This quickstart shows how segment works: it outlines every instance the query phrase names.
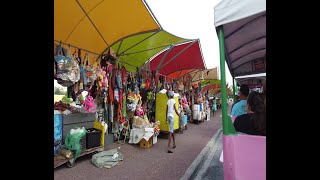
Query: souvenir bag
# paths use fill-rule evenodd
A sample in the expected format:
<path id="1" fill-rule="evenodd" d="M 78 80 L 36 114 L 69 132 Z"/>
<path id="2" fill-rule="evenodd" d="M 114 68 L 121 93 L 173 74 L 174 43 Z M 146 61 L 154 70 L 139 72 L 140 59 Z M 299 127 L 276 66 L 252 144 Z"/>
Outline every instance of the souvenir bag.
<path id="1" fill-rule="evenodd" d="M 92 83 L 96 80 L 96 74 L 95 69 L 92 64 L 91 66 L 89 63 L 89 58 L 88 54 L 86 54 L 84 60 L 84 66 L 86 74 L 86 82 L 87 84 Z"/>
<path id="2" fill-rule="evenodd" d="M 63 49 L 61 44 L 57 46 L 57 50 L 56 51 L 57 53 L 55 57 L 56 64 L 57 66 L 56 65 L 57 70 L 56 71 L 57 75 L 66 73 L 70 71 L 71 69 L 71 58 L 67 56 Z M 67 80 L 68 79 L 64 79 L 60 78 L 63 80 Z"/>
<path id="3" fill-rule="evenodd" d="M 80 65 L 79 67 L 80 62 L 77 60 L 79 60 L 77 55 L 76 54 L 72 54 L 74 55 L 71 55 L 72 68 L 71 69 L 69 72 L 69 80 L 73 82 L 74 83 L 78 82 L 80 79 Z M 69 49 L 68 52 L 70 54 L 71 54 Z"/>
<path id="4" fill-rule="evenodd" d="M 63 50 L 61 46 L 58 46 L 57 54 L 58 54 L 56 58 L 57 66 L 57 82 L 61 85 L 65 87 L 69 87 L 74 85 L 76 83 L 75 82 L 79 81 L 80 77 L 80 76 L 77 76 L 77 73 L 79 69 L 77 69 L 77 65 L 78 65 L 75 61 L 73 55 L 71 55 L 70 51 L 70 47 L 68 47 L 67 52 L 63 53 L 65 54 L 65 56 L 61 55 L 61 51 Z"/>

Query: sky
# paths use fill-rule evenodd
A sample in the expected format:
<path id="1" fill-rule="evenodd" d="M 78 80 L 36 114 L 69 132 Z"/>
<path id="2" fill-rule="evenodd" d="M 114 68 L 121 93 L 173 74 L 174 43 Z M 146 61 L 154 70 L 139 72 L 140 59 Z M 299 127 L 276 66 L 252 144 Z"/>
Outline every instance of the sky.
<path id="1" fill-rule="evenodd" d="M 201 47 L 205 63 L 208 69 L 220 66 L 219 46 L 217 32 L 216 34 L 214 23 L 214 7 L 222 0 L 146 0 L 146 1 L 154 15 L 164 30 L 165 30 L 179 37 L 190 39 L 200 39 Z M 232 77 L 229 71 L 226 63 L 225 62 L 226 72 L 226 80 L 229 85 L 233 84 L 232 83 Z"/>

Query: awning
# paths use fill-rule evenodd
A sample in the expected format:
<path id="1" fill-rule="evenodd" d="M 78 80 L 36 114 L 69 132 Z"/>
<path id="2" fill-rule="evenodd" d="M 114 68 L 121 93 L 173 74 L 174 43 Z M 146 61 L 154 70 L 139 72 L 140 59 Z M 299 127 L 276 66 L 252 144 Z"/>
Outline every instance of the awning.
<path id="1" fill-rule="evenodd" d="M 95 53 L 100 54 L 119 40 L 126 37 L 139 33 L 159 30 L 161 28 L 152 15 L 146 5 L 144 0 L 129 0 L 131 1 L 118 0 L 54 0 L 54 40 L 63 42 Z"/>
<path id="2" fill-rule="evenodd" d="M 233 77 L 252 74 L 261 73 L 266 72 L 266 63 L 265 59 L 266 51 L 266 0 L 223 0 L 214 8 L 215 18 L 215 26 L 217 27 L 222 26 L 225 40 L 225 49 L 226 61 Z"/>
<path id="3" fill-rule="evenodd" d="M 221 80 L 205 80 L 200 83 L 202 87 L 204 87 L 208 85 L 212 85 L 221 84 Z"/>
<path id="4" fill-rule="evenodd" d="M 218 80 L 218 68 L 216 67 L 212 69 L 199 70 L 195 72 L 191 73 L 192 80 L 190 81 L 193 83 L 197 83 L 202 82 L 207 80 L 211 81 L 216 80 Z"/>
<path id="5" fill-rule="evenodd" d="M 266 77 L 249 77 L 251 78 L 246 78 L 236 79 L 238 83 L 239 82 L 241 84 L 247 84 L 250 88 L 257 87 L 263 87 L 266 82 Z"/>
<path id="6" fill-rule="evenodd" d="M 123 65 L 125 66 L 128 71 L 135 72 L 137 67 L 139 68 L 144 65 L 146 61 L 147 61 L 158 53 L 164 50 L 170 46 L 178 43 L 185 42 L 191 40 L 184 39 L 173 35 L 163 30 L 152 31 L 154 32 L 143 33 L 125 38 L 116 43 L 111 47 L 115 54 Z"/>
<path id="7" fill-rule="evenodd" d="M 157 55 L 153 58 L 151 59 L 150 64 L 150 69 L 153 70 L 159 70 L 158 74 L 159 73 L 163 75 L 168 75 L 177 72 L 185 70 L 200 69 L 204 69 L 205 65 L 202 54 L 199 40 L 195 40 L 184 43 L 182 43 L 175 45 L 171 46 Z"/>

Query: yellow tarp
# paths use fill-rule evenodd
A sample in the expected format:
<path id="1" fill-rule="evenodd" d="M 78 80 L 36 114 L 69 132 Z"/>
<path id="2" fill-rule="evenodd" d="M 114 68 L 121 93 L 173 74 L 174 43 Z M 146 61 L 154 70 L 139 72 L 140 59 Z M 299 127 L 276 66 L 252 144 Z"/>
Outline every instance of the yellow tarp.
<path id="1" fill-rule="evenodd" d="M 54 0 L 54 40 L 65 42 L 77 47 L 91 51 L 100 54 L 106 49 L 122 38 L 142 32 L 152 31 L 160 29 L 160 27 L 149 12 L 143 0 Z"/>
<path id="2" fill-rule="evenodd" d="M 170 124 L 166 123 L 166 109 L 168 98 L 166 94 L 162 94 L 158 93 L 156 96 L 156 121 L 160 121 L 160 127 L 159 127 L 161 131 L 169 131 L 169 125 Z M 179 118 L 177 114 L 175 112 L 174 119 L 174 130 L 178 129 L 179 127 Z M 178 110 L 178 103 L 179 105 L 178 98 L 179 97 L 175 97 L 174 99 L 176 102 L 176 106 Z"/>

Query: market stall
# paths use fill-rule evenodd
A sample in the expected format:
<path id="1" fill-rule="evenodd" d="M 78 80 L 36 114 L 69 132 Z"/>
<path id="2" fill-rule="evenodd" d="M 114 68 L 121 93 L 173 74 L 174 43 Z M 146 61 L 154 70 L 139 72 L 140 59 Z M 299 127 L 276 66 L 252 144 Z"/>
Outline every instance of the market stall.
<path id="1" fill-rule="evenodd" d="M 54 127 L 55 131 L 54 148 L 55 168 L 66 162 L 70 168 L 74 165 L 74 160 L 83 155 L 103 150 L 105 146 L 115 142 L 124 143 L 128 140 L 132 144 L 139 144 L 143 147 L 149 147 L 157 141 L 157 136 L 160 130 L 167 128 L 163 119 L 157 119 L 157 106 L 162 107 L 160 104 L 159 91 L 164 89 L 179 90 L 181 101 L 176 96 L 177 106 L 181 106 L 181 112 L 190 104 L 183 93 L 187 92 L 183 87 L 190 87 L 190 79 L 181 81 L 168 77 L 166 73 L 172 73 L 190 68 L 204 68 L 199 40 L 188 40 L 173 35 L 163 30 L 152 14 L 145 1 L 135 0 L 126 3 L 108 0 L 101 2 L 66 1 L 58 0 L 53 3 L 55 7 L 54 34 L 54 77 L 58 83 L 68 89 L 68 95 L 57 100 L 54 105 L 55 113 Z M 153 58 L 157 53 L 171 49 L 165 56 L 169 58 L 164 61 L 164 65 L 159 66 L 155 69 L 151 68 L 151 61 L 156 62 Z M 172 69 L 172 63 L 190 62 L 191 57 L 196 64 L 186 63 L 188 67 Z M 179 127 L 182 123 L 177 121 L 174 127 Z M 104 157 L 103 153 L 94 159 Z M 169 72 L 159 72 L 169 68 Z M 105 8 L 111 9 L 105 14 Z M 122 14 L 114 16 L 109 14 Z"/>

